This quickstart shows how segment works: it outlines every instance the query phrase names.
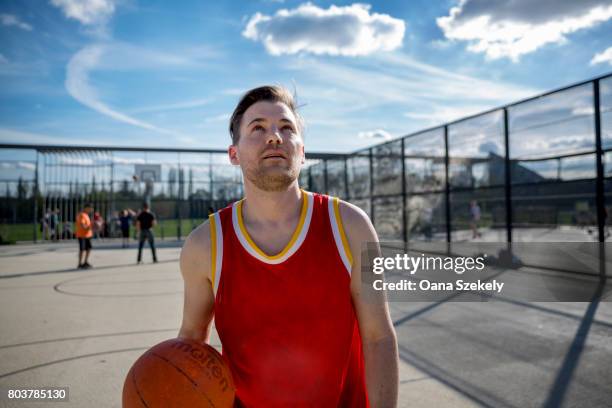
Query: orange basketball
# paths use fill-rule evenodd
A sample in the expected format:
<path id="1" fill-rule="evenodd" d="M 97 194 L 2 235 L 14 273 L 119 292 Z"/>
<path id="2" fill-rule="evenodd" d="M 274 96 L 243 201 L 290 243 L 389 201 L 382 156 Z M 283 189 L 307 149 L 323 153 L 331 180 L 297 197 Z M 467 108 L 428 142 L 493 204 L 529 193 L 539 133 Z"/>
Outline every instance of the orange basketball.
<path id="1" fill-rule="evenodd" d="M 128 373 L 124 383 L 122 401 L 123 408 L 188 407 L 233 407 L 235 389 L 229 368 L 221 356 L 213 347 L 191 340 L 178 338 L 165 341 L 154 346 L 145 352 L 133 365 Z"/>

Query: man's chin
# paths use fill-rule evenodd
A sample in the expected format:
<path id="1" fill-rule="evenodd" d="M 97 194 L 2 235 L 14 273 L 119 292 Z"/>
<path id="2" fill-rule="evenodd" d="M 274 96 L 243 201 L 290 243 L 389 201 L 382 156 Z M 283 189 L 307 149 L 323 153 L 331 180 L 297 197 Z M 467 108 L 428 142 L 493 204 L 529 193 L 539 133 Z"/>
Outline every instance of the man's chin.
<path id="1" fill-rule="evenodd" d="M 294 171 L 284 163 L 277 164 L 272 164 L 260 167 L 258 173 L 257 171 L 258 176 L 263 177 L 292 177 Z"/>
<path id="2" fill-rule="evenodd" d="M 253 177 L 249 177 L 249 179 L 259 190 L 275 192 L 287 190 L 295 181 L 297 178 L 297 174 L 295 174 L 289 170 L 286 169 L 282 171 L 262 171 Z"/>

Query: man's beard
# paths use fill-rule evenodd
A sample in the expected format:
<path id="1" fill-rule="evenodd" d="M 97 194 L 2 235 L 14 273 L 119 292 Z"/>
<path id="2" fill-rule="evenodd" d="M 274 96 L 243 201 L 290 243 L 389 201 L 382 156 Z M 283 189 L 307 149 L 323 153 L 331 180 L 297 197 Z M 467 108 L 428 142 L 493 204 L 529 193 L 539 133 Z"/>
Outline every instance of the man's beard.
<path id="1" fill-rule="evenodd" d="M 299 169 L 291 164 L 286 168 L 283 168 L 284 171 L 279 171 L 273 167 L 267 167 L 262 165 L 250 167 L 245 169 L 245 177 L 259 189 L 263 191 L 274 192 L 286 191 L 289 186 L 296 180 L 299 174 Z"/>

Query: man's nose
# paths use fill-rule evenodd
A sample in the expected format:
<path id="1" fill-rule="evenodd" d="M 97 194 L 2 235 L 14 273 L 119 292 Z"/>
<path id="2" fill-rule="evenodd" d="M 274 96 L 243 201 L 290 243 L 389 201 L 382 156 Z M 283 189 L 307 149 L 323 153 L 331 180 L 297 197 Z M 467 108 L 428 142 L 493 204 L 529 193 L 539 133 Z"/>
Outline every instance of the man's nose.
<path id="1" fill-rule="evenodd" d="M 283 143 L 282 137 L 281 137 L 279 129 L 277 127 L 273 126 L 270 130 L 266 142 L 268 144 L 279 144 Z"/>

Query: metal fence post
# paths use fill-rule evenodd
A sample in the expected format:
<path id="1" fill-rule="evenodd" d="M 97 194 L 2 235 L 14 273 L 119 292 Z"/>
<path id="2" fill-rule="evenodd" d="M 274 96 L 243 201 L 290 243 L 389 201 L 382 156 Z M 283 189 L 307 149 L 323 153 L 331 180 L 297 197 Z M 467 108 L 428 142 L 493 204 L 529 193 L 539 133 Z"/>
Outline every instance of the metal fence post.
<path id="1" fill-rule="evenodd" d="M 323 159 L 323 163 L 324 179 L 324 184 L 323 193 L 327 195 L 329 194 L 328 183 L 328 171 L 327 160 L 325 159 Z"/>
<path id="2" fill-rule="evenodd" d="M 599 79 L 593 80 L 594 104 L 594 110 L 596 153 L 596 201 L 598 232 L 598 242 L 605 242 L 605 232 L 606 214 L 604 190 L 604 179 L 603 156 L 601 134 L 600 94 Z"/>
<path id="3" fill-rule="evenodd" d="M 407 226 L 406 203 L 406 180 L 405 157 L 405 138 L 401 138 L 401 176 L 402 206 L 402 234 L 404 245 L 405 252 L 407 250 L 408 235 Z"/>
<path id="4" fill-rule="evenodd" d="M 369 183 L 370 213 L 370 217 L 373 225 L 375 225 L 374 206 L 374 201 L 373 194 L 374 190 L 373 171 L 373 148 L 369 148 Z"/>
<path id="5" fill-rule="evenodd" d="M 446 228 L 446 239 L 449 244 L 451 241 L 451 218 L 450 195 L 449 162 L 450 164 L 449 153 L 448 129 L 448 125 L 444 125 L 444 130 L 445 156 L 445 206 Z"/>
<path id="6" fill-rule="evenodd" d="M 346 155 L 344 157 L 344 184 L 345 200 L 349 201 L 350 195 L 349 187 L 348 174 L 348 159 Z"/>
<path id="7" fill-rule="evenodd" d="M 36 152 L 35 177 L 33 196 L 34 196 L 34 205 L 33 224 L 34 228 L 33 229 L 33 242 L 35 243 L 37 242 L 38 220 L 38 192 L 39 188 L 38 188 L 39 166 L 38 168 L 39 162 L 39 152 L 37 149 Z"/>
<path id="8" fill-rule="evenodd" d="M 213 166 L 213 157 L 212 153 L 209 153 L 209 196 L 210 198 L 209 203 L 209 207 L 213 207 L 213 210 L 218 210 L 216 207 L 214 199 L 215 199 L 213 192 L 214 192 Z"/>
<path id="9" fill-rule="evenodd" d="M 114 154 L 112 151 L 107 153 L 107 157 L 111 156 L 110 157 L 111 162 L 110 165 L 110 210 L 112 216 L 116 210 L 117 212 L 116 207 L 114 189 Z M 118 216 L 119 218 L 119 213 Z"/>
<path id="10" fill-rule="evenodd" d="M 182 233 L 182 227 L 181 210 L 180 205 L 181 207 L 182 183 L 181 171 L 180 156 L 180 152 L 177 155 L 177 164 L 178 162 L 177 171 L 177 188 L 176 205 L 177 227 L 177 240 L 181 241 Z"/>
<path id="11" fill-rule="evenodd" d="M 512 243 L 512 227 L 513 219 L 512 215 L 511 174 L 512 169 L 510 157 L 509 140 L 509 131 L 508 108 L 503 108 L 504 122 L 504 132 L 505 154 L 505 196 L 506 218 L 506 228 L 507 242 Z"/>

